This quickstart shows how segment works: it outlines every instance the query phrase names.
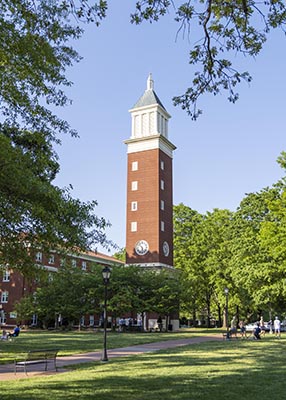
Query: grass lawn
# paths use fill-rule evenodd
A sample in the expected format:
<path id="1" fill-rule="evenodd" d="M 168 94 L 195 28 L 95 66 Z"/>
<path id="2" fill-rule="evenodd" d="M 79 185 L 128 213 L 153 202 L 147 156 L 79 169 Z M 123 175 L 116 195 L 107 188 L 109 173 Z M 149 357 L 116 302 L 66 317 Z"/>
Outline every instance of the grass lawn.
<path id="1" fill-rule="evenodd" d="M 29 350 L 59 348 L 59 356 L 102 350 L 103 346 L 103 332 L 77 331 L 21 331 L 20 336 L 11 342 L 0 341 L 0 364 L 14 361 L 16 355 L 18 355 Z M 159 341 L 181 338 L 188 338 L 206 333 L 218 333 L 220 330 L 200 330 L 194 329 L 179 332 L 169 333 L 128 333 L 108 332 L 108 336 L 107 340 L 108 348 L 116 348 Z"/>
<path id="2" fill-rule="evenodd" d="M 23 400 L 43 400 L 47 399 L 60 400 L 64 399 L 87 400 L 95 399 L 102 400 L 150 400 L 154 399 L 167 400 L 277 400 L 284 399 L 286 390 L 286 356 L 285 349 L 286 337 L 279 340 L 268 334 L 262 341 L 246 340 L 239 340 L 215 342 L 208 342 L 152 353 L 115 359 L 110 359 L 108 363 L 97 362 L 79 366 L 69 372 L 56 374 L 51 376 L 26 379 L 8 382 L 0 382 L 0 400 L 12 399 Z M 137 335 L 126 335 L 129 345 L 131 338 Z M 176 334 L 169 334 L 169 338 L 173 339 Z M 160 340 L 159 334 L 152 334 Z"/>

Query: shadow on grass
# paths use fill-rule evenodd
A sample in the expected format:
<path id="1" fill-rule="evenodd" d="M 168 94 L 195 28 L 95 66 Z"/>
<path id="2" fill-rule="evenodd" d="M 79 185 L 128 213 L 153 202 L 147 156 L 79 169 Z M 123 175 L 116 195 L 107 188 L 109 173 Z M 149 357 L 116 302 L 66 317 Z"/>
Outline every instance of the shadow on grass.
<path id="1" fill-rule="evenodd" d="M 66 373 L 44 378 L 37 378 L 14 382 L 12 387 L 1 385 L 1 399 L 34 400 L 57 399 L 55 400 L 70 399 L 85 400 L 98 399 L 150 400 L 158 398 L 164 400 L 231 400 L 254 400 L 284 399 L 286 387 L 285 379 L 286 363 L 284 340 L 278 341 L 269 339 L 262 342 L 254 341 L 210 342 L 131 357 L 112 359 L 107 364 L 97 363 L 78 366 L 76 370 Z"/>

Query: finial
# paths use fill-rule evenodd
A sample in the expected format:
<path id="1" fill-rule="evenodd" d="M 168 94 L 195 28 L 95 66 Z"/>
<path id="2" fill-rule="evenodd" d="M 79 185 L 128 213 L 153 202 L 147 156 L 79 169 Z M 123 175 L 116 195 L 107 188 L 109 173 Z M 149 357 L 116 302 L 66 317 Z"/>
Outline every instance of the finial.
<path id="1" fill-rule="evenodd" d="M 154 82 L 152 78 L 152 74 L 150 72 L 147 80 L 147 90 L 154 89 Z"/>

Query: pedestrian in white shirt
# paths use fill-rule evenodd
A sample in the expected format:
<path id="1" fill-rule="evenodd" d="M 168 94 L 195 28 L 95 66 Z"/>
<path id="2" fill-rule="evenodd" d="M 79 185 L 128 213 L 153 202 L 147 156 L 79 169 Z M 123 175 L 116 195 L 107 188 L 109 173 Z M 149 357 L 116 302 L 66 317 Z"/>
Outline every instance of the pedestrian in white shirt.
<path id="1" fill-rule="evenodd" d="M 279 316 L 276 316 L 274 322 L 274 332 L 276 337 L 280 338 L 281 336 L 281 323 L 278 317 Z"/>

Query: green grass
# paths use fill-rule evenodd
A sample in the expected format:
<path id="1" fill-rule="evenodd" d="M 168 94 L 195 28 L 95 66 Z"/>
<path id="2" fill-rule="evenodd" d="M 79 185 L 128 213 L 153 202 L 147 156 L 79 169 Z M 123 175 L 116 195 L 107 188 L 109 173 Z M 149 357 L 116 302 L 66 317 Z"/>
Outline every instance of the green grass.
<path id="1" fill-rule="evenodd" d="M 18 355 L 29 350 L 59 348 L 59 356 L 94 351 L 98 351 L 102 350 L 103 344 L 103 332 L 75 331 L 22 331 L 19 337 L 11 342 L 0 341 L 0 364 L 14 361 L 16 355 Z M 215 333 L 215 330 L 207 330 L 203 331 L 194 329 L 191 334 L 189 329 L 178 333 L 126 333 L 108 332 L 108 348 L 116 348 L 140 344 L 179 338 L 188 338 L 197 335 L 202 335 L 203 332 L 207 332 Z"/>
<path id="2" fill-rule="evenodd" d="M 1 400 L 11 399 L 24 400 L 67 399 L 74 400 L 118 400 L 151 400 L 155 399 L 166 400 L 270 400 L 280 400 L 285 397 L 286 385 L 285 373 L 286 367 L 285 338 L 279 340 L 270 335 L 261 341 L 245 340 L 239 340 L 215 342 L 209 342 L 152 353 L 115 359 L 111 359 L 108 363 L 96 362 L 79 366 L 69 372 L 43 377 L 39 377 L 8 382 L 0 382 L 0 394 Z M 130 345 L 130 338 L 138 335 L 125 335 Z M 169 334 L 168 338 L 173 339 L 176 334 Z M 161 340 L 157 334 L 152 335 Z"/>

